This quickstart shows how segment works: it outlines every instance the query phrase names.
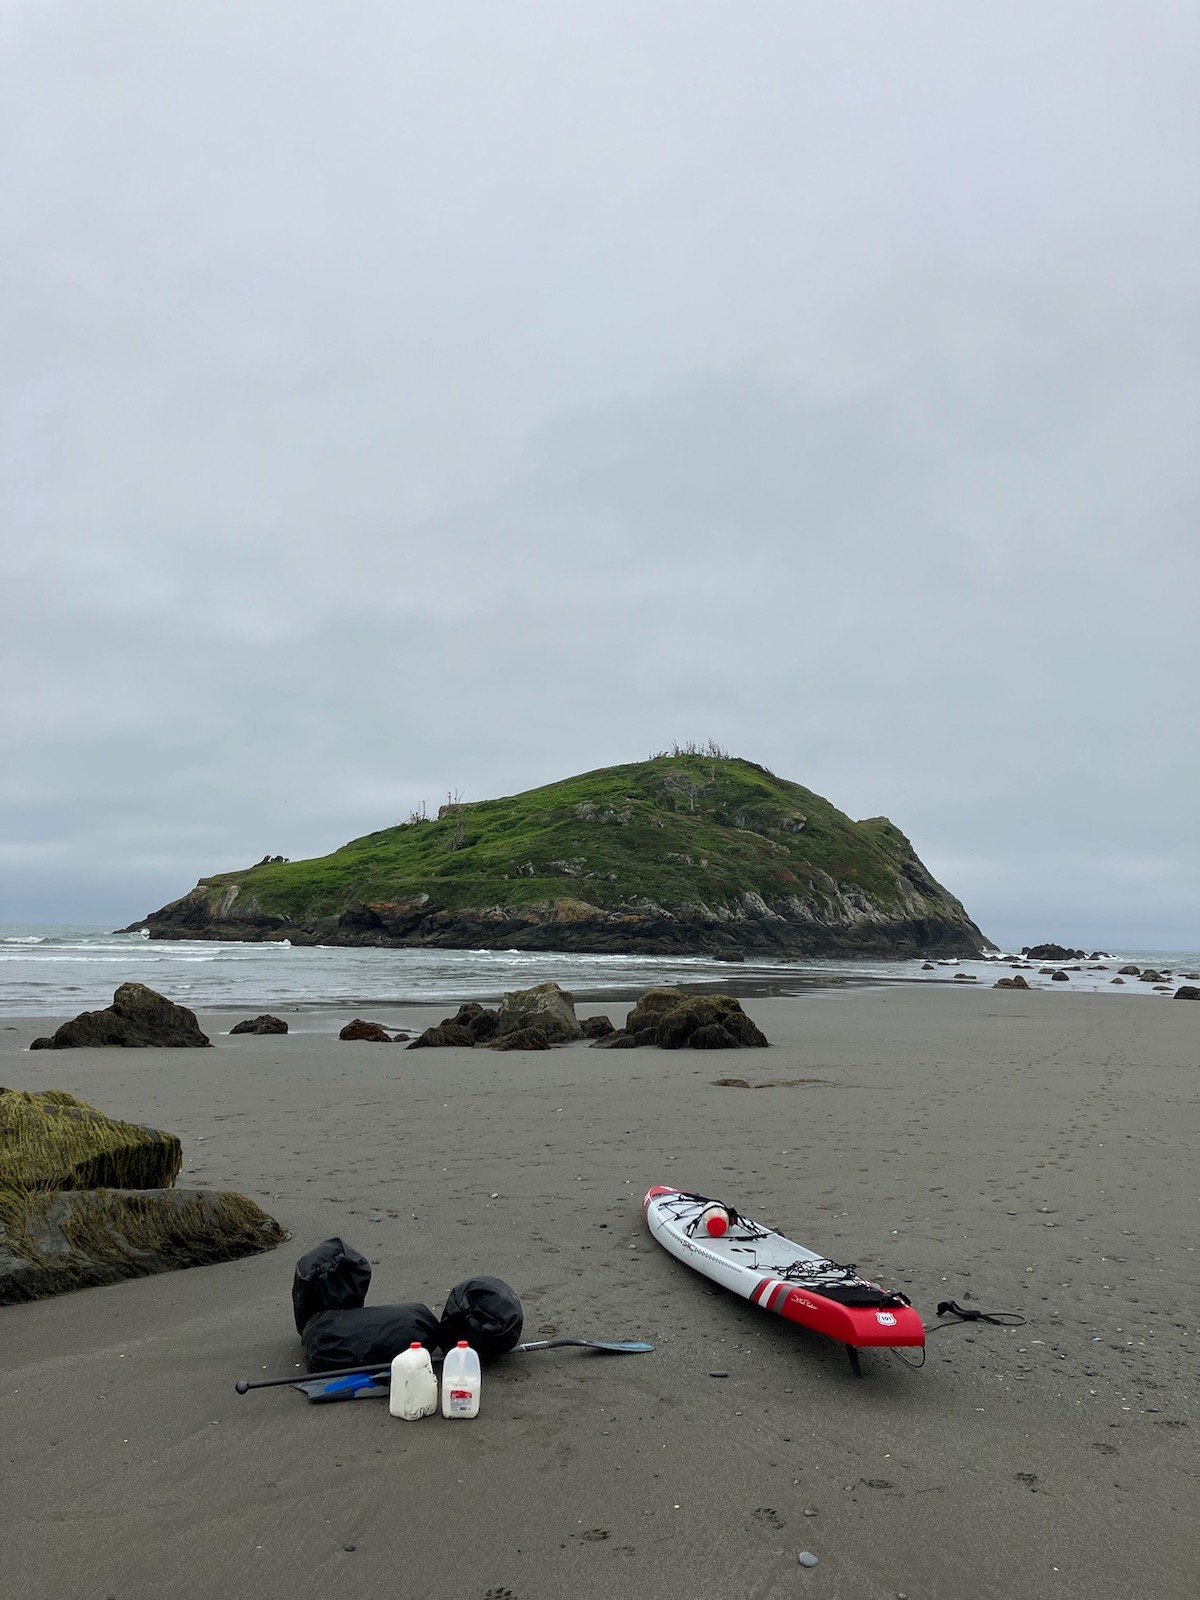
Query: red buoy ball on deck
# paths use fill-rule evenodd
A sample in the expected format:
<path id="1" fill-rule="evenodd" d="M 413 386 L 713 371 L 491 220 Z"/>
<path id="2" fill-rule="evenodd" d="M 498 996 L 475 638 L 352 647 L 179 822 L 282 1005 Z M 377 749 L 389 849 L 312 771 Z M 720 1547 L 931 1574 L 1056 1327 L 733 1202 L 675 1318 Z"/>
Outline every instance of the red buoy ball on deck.
<path id="1" fill-rule="evenodd" d="M 706 1232 L 712 1237 L 721 1237 L 726 1233 L 729 1221 L 727 1213 L 723 1209 L 714 1208 L 705 1216 L 704 1223 Z"/>

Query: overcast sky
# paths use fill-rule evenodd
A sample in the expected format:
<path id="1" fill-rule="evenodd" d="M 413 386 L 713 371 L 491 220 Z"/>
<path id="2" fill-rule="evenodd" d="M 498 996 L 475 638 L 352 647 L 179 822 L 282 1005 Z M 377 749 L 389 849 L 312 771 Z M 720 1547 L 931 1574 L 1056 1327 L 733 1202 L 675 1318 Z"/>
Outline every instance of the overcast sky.
<path id="1" fill-rule="evenodd" d="M 454 792 L 489 797 L 710 736 L 861 817 L 887 813 L 996 940 L 1200 947 L 1198 488 L 1200 484 L 1200 10 L 1186 0 L 842 0 L 611 0 L 589 6 L 556 0 L 210 0 L 204 5 L 0 0 L 1 919 L 124 923 L 186 891 L 200 875 L 278 854 L 315 855 Z"/>

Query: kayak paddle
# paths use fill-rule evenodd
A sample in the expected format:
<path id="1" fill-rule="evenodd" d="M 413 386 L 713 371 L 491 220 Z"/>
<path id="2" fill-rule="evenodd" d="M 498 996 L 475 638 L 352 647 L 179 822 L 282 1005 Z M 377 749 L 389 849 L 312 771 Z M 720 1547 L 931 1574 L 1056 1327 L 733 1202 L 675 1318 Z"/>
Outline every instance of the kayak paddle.
<path id="1" fill-rule="evenodd" d="M 360 1366 L 306 1375 L 295 1373 L 291 1376 L 262 1380 L 238 1380 L 234 1386 L 240 1396 L 253 1389 L 356 1377 L 374 1377 L 390 1373 L 391 1362 L 372 1366 Z M 513 1353 L 527 1353 L 562 1347 L 578 1347 L 592 1349 L 606 1353 L 645 1353 L 654 1350 L 653 1345 L 643 1341 L 606 1341 L 569 1338 L 557 1338 L 517 1344 Z"/>

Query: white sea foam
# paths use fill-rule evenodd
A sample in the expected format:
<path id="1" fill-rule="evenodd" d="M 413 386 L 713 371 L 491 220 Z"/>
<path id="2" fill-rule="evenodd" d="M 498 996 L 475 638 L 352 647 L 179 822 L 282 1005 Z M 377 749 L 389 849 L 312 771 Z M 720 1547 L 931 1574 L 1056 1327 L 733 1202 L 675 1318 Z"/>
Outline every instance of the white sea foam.
<path id="1" fill-rule="evenodd" d="M 191 1007 L 343 1004 L 409 1001 L 454 1004 L 467 999 L 494 999 L 507 990 L 556 979 L 578 994 L 633 995 L 655 983 L 704 982 L 717 989 L 747 978 L 778 985 L 782 993 L 809 977 L 845 976 L 860 980 L 921 982 L 961 990 L 986 987 L 1010 973 L 1017 956 L 965 962 L 942 962 L 926 973 L 920 960 L 896 962 L 831 959 L 782 963 L 754 960 L 734 966 L 705 958 L 533 953 L 514 950 L 449 950 L 291 946 L 285 942 L 148 941 L 139 934 L 114 934 L 98 928 L 21 927 L 0 930 L 0 1014 L 63 1016 L 108 1004 L 119 982 L 144 981 L 166 995 L 185 995 Z M 1172 989 L 1182 973 L 1200 971 L 1200 953 L 1113 952 L 1102 972 L 1070 971 L 1069 983 L 1056 983 L 1033 967 L 1021 972 L 1032 988 L 1054 993 L 1103 990 L 1113 996 L 1156 996 L 1152 985 L 1130 978 L 1121 987 L 1110 987 L 1117 968 L 1130 962 L 1170 972 Z M 973 983 L 953 983 L 955 971 L 975 978 Z"/>

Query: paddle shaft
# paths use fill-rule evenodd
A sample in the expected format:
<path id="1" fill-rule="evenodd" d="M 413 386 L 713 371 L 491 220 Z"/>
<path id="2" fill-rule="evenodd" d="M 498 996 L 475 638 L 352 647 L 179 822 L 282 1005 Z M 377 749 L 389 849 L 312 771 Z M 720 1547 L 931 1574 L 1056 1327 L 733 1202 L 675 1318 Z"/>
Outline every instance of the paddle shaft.
<path id="1" fill-rule="evenodd" d="M 302 1382 L 330 1380 L 360 1375 L 379 1376 L 390 1372 L 391 1362 L 378 1365 L 366 1365 L 315 1373 L 262 1380 L 238 1380 L 235 1386 L 237 1394 L 244 1394 L 253 1389 L 292 1385 Z M 513 1353 L 524 1353 L 563 1347 L 581 1347 L 616 1353 L 641 1353 L 653 1348 L 644 1342 L 598 1341 L 569 1338 L 559 1338 L 518 1344 Z"/>

